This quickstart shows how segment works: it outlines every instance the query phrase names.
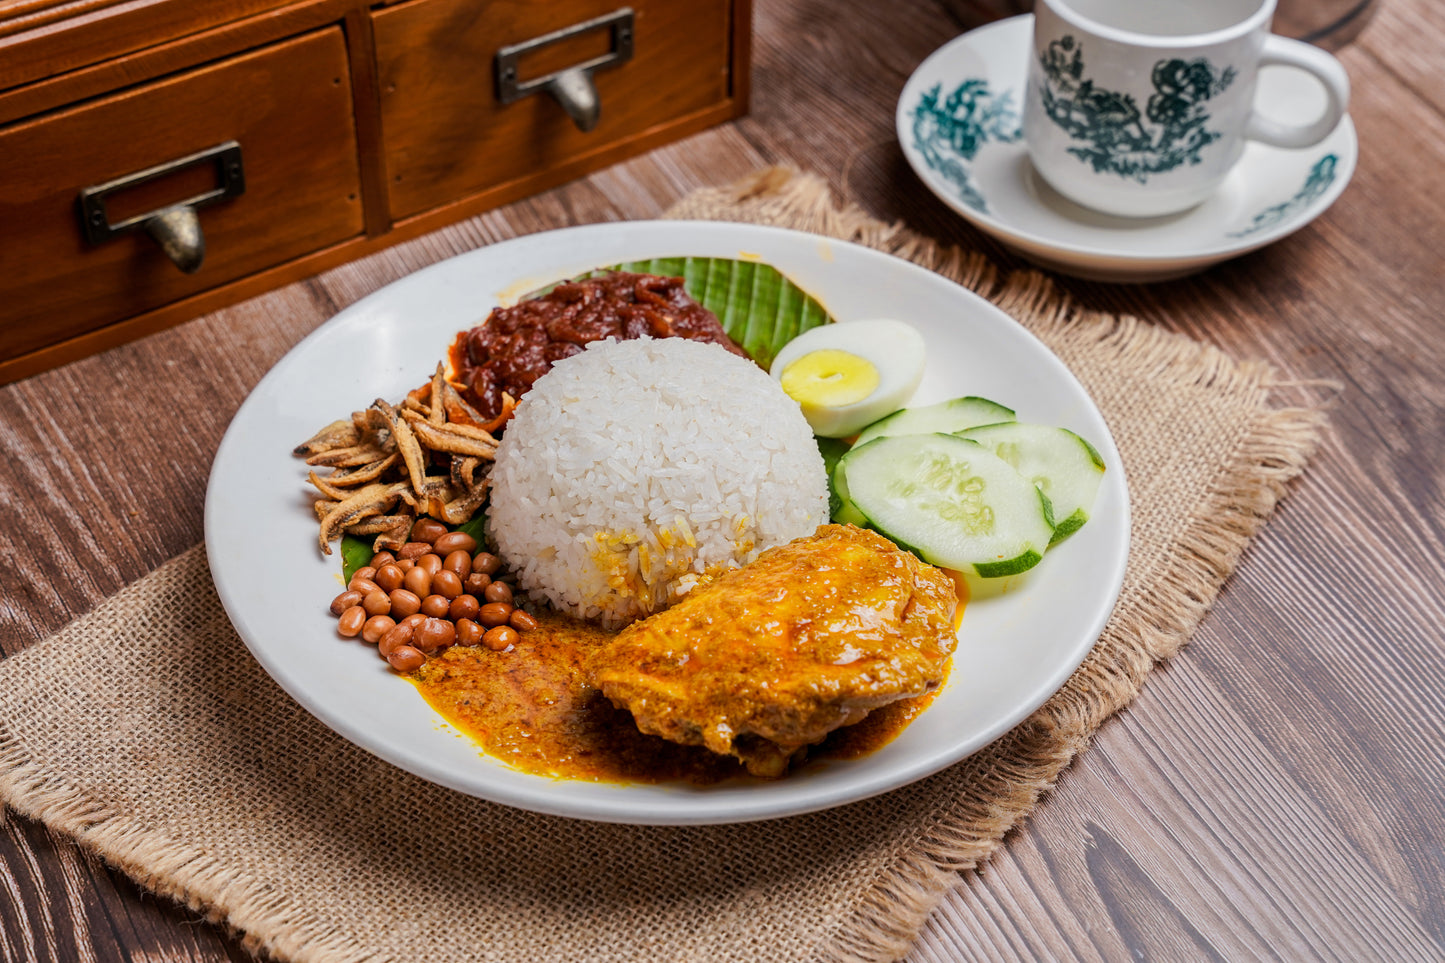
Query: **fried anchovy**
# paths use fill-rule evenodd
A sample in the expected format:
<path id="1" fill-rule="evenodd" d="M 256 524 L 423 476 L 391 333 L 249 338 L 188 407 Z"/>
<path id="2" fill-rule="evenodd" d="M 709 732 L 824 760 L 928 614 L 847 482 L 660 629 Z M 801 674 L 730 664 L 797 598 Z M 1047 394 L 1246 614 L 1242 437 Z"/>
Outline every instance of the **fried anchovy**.
<path id="1" fill-rule="evenodd" d="M 446 413 L 444 407 L 444 366 L 439 362 L 430 382 L 430 389 L 429 410 L 427 418 L 428 422 L 435 427 L 443 425 L 446 419 Z"/>
<path id="2" fill-rule="evenodd" d="M 347 447 L 334 449 L 312 455 L 306 458 L 306 465 L 340 468 L 351 468 L 367 465 L 386 456 L 389 452 L 370 443 L 366 443 Z"/>
<path id="3" fill-rule="evenodd" d="M 322 429 L 305 442 L 293 449 L 294 454 L 300 456 L 309 456 L 342 447 L 351 447 L 359 444 L 360 436 L 351 420 L 337 420 Z"/>
<path id="4" fill-rule="evenodd" d="M 440 515 L 449 525 L 460 525 L 468 521 L 485 500 L 487 488 L 485 482 L 476 490 L 465 494 L 440 506 Z"/>
<path id="5" fill-rule="evenodd" d="M 407 487 L 405 483 L 387 484 L 379 483 L 366 486 L 333 506 L 321 521 L 319 537 L 319 543 L 324 554 L 331 554 L 330 542 L 338 538 L 345 527 L 367 516 L 380 514 L 394 503 Z"/>
<path id="6" fill-rule="evenodd" d="M 410 426 L 418 439 L 430 449 L 488 459 L 493 459 L 498 443 L 487 433 L 457 425 L 444 425 L 439 428 L 434 427 L 424 421 L 419 421 Z M 472 433 L 481 434 L 485 440 L 474 437 Z"/>
<path id="7" fill-rule="evenodd" d="M 384 458 L 348 471 L 337 471 L 328 476 L 326 480 L 330 486 L 340 489 L 348 488 L 361 484 L 376 481 L 392 466 L 400 460 L 399 453 L 393 452 Z"/>

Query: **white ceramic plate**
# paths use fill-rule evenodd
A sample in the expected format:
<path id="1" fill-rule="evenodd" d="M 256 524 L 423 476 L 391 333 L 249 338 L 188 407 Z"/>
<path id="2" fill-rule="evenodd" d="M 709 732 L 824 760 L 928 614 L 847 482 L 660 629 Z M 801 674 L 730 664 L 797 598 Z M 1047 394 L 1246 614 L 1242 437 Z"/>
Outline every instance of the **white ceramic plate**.
<path id="1" fill-rule="evenodd" d="M 914 265 L 864 248 L 791 231 L 721 223 L 633 222 L 553 231 L 483 248 L 424 269 L 356 303 L 306 337 L 265 376 L 236 414 L 218 450 L 209 482 L 204 523 L 209 563 L 224 608 L 256 659 L 291 696 L 340 735 L 405 770 L 460 791 L 524 809 L 595 820 L 656 824 L 698 824 L 758 820 L 835 806 L 904 785 L 960 760 L 1010 729 L 1060 687 L 1096 641 L 1121 589 L 1129 536 L 1127 492 L 1117 450 L 1099 411 L 1064 365 L 1016 322 L 972 293 Z M 925 336 L 931 359 L 917 400 L 927 402 L 964 394 L 984 395 L 1016 408 L 1021 419 L 1068 426 L 1094 443 L 1109 465 L 1092 520 L 1007 593 L 970 604 L 964 618 L 951 680 L 935 702 L 894 742 L 864 759 L 818 763 L 780 781 L 707 787 L 601 784 L 533 777 L 499 764 L 450 727 L 367 646 L 338 638 L 327 605 L 340 590 L 339 557 L 319 554 L 305 466 L 290 450 L 321 426 L 381 397 L 395 400 L 428 376 L 456 333 L 480 321 L 500 299 L 609 263 L 666 255 L 756 257 L 777 267 L 820 300 L 841 320 L 886 316 L 912 321 Z"/>
<path id="2" fill-rule="evenodd" d="M 1306 149 L 1287 150 L 1250 142 L 1221 188 L 1202 204 L 1176 215 L 1141 219 L 1113 217 L 1086 209 L 1059 195 L 1035 173 L 1019 133 L 1034 19 L 1028 14 L 989 24 L 958 37 L 927 58 L 908 80 L 900 97 L 896 117 L 897 134 L 907 160 L 927 187 L 960 215 L 1031 260 L 1064 273 L 1105 281 L 1142 282 L 1183 276 L 1267 245 L 1303 227 L 1330 206 L 1347 185 L 1357 161 L 1357 139 L 1348 115 L 1322 143 Z M 1302 72 L 1272 65 L 1261 70 L 1257 102 L 1263 112 L 1296 122 L 1323 112 L 1324 95 L 1317 81 Z"/>

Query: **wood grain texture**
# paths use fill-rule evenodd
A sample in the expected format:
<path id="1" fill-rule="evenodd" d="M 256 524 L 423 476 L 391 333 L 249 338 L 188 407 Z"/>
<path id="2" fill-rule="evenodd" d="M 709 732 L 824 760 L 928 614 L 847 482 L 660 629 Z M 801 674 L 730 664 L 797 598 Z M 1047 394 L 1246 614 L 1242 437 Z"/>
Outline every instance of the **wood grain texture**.
<path id="1" fill-rule="evenodd" d="M 28 28 L 0 38 L 0 90 L 97 63 L 102 60 L 143 49 L 162 41 L 176 39 L 279 7 L 289 0 L 212 0 L 206 3 L 176 3 L 165 0 L 128 0 L 119 4 L 100 0 L 79 0 L 72 4 L 63 4 L 50 12 L 64 14 L 64 20 L 48 16 L 18 17 L 15 24 Z M 0 17 L 8 12 L 0 8 Z"/>
<path id="2" fill-rule="evenodd" d="M 0 241 L 7 270 L 0 279 L 0 358 L 24 354 L 360 234 L 362 223 L 356 140 L 343 31 L 333 26 L 68 110 L 6 128 L 0 137 L 9 187 L 0 202 Z M 183 274 L 143 232 L 136 231 L 88 246 L 75 213 L 79 191 L 231 141 L 241 142 L 246 189 L 242 195 L 198 210 L 206 245 L 206 261 L 195 274 Z M 117 196 L 105 201 L 110 224 L 187 199 L 218 184 L 215 168 L 191 170 L 184 185 L 169 177 L 160 191 L 147 191 L 145 201 Z"/>
<path id="3" fill-rule="evenodd" d="M 1306 229 L 1266 249 L 1181 282 L 1128 288 L 1063 279 L 1062 285 L 1090 307 L 1140 316 L 1243 357 L 1265 357 L 1303 382 L 1281 398 L 1329 395 L 1333 427 L 1321 451 L 1255 544 L 1188 648 L 1152 676 L 1137 704 L 1111 721 L 998 855 L 941 904 L 910 956 L 915 963 L 973 960 L 1440 960 L 1445 952 L 1445 518 L 1445 347 L 1439 332 L 1445 294 L 1445 104 L 1437 85 L 1445 22 L 1434 0 L 1394 0 L 1342 54 L 1353 78 L 1362 156 L 1354 181 L 1333 208 Z M 229 418 L 259 377 L 295 342 L 342 307 L 428 263 L 510 236 L 581 222 L 654 216 L 692 188 L 729 181 L 764 163 L 791 162 L 828 176 L 837 190 L 879 215 L 1019 263 L 950 213 L 909 172 L 891 135 L 893 102 L 912 68 L 941 43 L 999 12 L 999 3 L 781 0 L 756 6 L 751 114 L 746 118 L 160 334 L 0 389 L 0 551 L 11 565 L 0 585 L 0 649 L 13 654 L 199 540 L 207 466 Z M 39 826 L 0 814 L 0 960 L 249 960 L 236 942 L 184 909 L 146 895 Z"/>
<path id="4" fill-rule="evenodd" d="M 267 10 L 237 22 L 228 22 L 161 43 L 157 37 L 146 47 L 129 54 L 118 54 L 98 63 L 61 73 L 36 82 L 0 91 L 0 121 L 7 123 L 57 109 L 226 56 L 302 33 L 341 19 L 347 12 L 360 9 L 358 0 L 307 0 L 276 10 Z"/>
<path id="5" fill-rule="evenodd" d="M 580 131 L 553 97 L 541 91 L 508 104 L 500 103 L 492 73 L 497 51 L 600 17 L 617 9 L 611 0 L 580 0 L 542 5 L 498 0 L 480 7 L 469 0 L 418 0 L 375 13 L 376 47 L 391 215 L 400 219 L 599 151 L 616 141 L 723 103 L 728 98 L 730 5 L 723 0 L 682 4 L 635 2 L 635 52 L 631 61 L 597 70 L 592 77 L 601 109 L 596 129 Z M 523 57 L 518 67 L 520 81 L 533 80 L 609 52 L 609 32 L 597 30 Z"/>

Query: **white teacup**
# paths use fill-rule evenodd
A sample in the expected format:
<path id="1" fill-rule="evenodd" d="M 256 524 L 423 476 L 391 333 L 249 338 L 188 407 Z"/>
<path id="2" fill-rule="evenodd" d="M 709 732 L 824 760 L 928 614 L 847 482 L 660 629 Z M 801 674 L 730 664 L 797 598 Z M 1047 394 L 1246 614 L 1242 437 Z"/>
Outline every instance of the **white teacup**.
<path id="1" fill-rule="evenodd" d="M 1276 0 L 1036 0 L 1033 45 L 1022 128 L 1031 161 L 1044 180 L 1062 195 L 1086 207 L 1121 216 L 1154 216 L 1179 212 L 1200 203 L 1219 186 L 1250 139 L 1285 148 L 1306 148 L 1329 136 L 1346 111 L 1350 85 L 1344 69 L 1334 57 L 1318 48 L 1269 33 Z M 1262 65 L 1286 65 L 1310 72 L 1323 84 L 1327 103 L 1322 115 L 1290 124 L 1261 115 L 1254 107 L 1257 74 Z"/>

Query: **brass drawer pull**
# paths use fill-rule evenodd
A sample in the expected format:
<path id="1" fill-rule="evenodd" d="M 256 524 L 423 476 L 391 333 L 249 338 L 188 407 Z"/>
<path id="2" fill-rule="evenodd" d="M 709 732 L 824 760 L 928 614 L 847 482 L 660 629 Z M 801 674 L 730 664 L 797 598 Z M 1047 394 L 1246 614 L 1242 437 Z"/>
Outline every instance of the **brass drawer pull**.
<path id="1" fill-rule="evenodd" d="M 600 104 L 592 75 L 598 69 L 623 63 L 631 59 L 633 54 L 633 12 L 631 8 L 621 8 L 615 12 L 519 43 L 500 48 L 494 58 L 498 96 L 502 104 L 510 104 L 527 95 L 545 90 L 558 100 L 580 130 L 587 132 L 596 127 L 600 114 Z M 587 32 L 607 28 L 611 34 L 611 51 L 589 60 L 542 77 L 524 81 L 519 81 L 518 60 L 527 53 Z"/>
<path id="2" fill-rule="evenodd" d="M 142 228 L 158 243 L 169 258 L 185 273 L 193 273 L 200 267 L 205 255 L 205 244 L 196 209 L 244 194 L 245 182 L 239 143 L 231 141 L 209 149 L 81 190 L 78 199 L 82 230 L 88 243 L 95 246 L 121 234 Z M 218 186 L 172 205 L 111 223 L 106 206 L 108 196 L 203 162 L 216 166 Z"/>

